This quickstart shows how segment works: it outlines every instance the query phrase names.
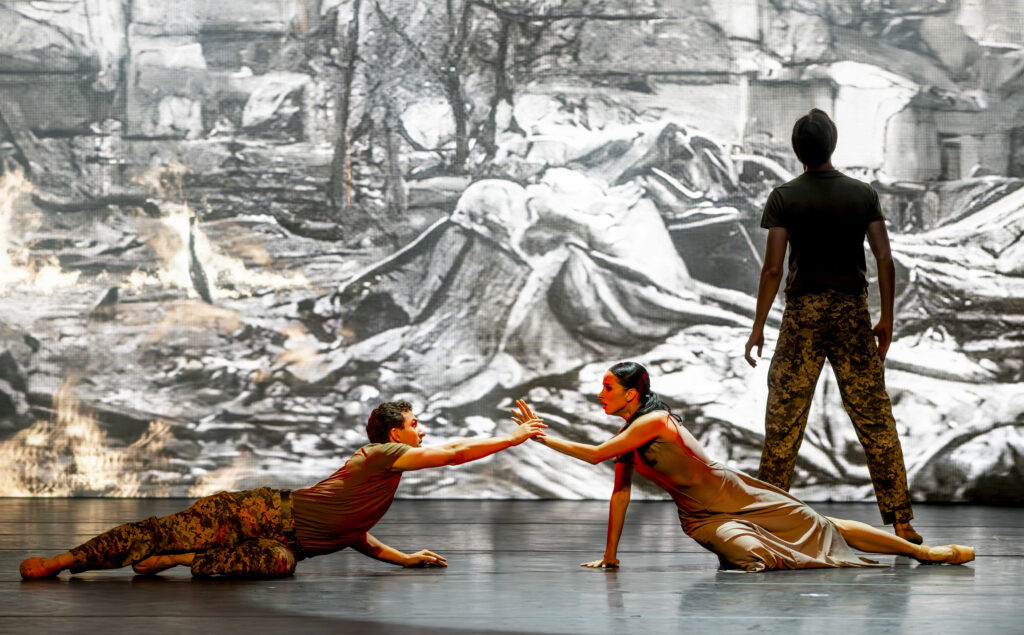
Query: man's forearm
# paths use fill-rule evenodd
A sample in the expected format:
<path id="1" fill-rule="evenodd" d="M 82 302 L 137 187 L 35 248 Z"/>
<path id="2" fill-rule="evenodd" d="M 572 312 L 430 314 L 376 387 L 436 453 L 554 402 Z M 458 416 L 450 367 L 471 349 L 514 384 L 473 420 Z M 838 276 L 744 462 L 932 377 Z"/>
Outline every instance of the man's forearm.
<path id="1" fill-rule="evenodd" d="M 777 271 L 768 269 L 763 269 L 760 276 L 755 314 L 754 328 L 757 329 L 763 328 L 780 287 L 782 275 L 781 271 Z"/>
<path id="2" fill-rule="evenodd" d="M 362 540 L 352 545 L 352 548 L 361 553 L 377 560 L 394 564 L 401 566 L 405 566 L 409 559 L 408 555 L 398 550 L 383 543 L 368 533 L 367 533 Z"/>
<path id="3" fill-rule="evenodd" d="M 467 439 L 454 441 L 443 445 L 445 449 L 453 451 L 454 455 L 451 464 L 456 465 L 480 459 L 500 451 L 516 445 L 511 434 L 480 439 Z"/>
<path id="4" fill-rule="evenodd" d="M 895 268 L 892 257 L 877 259 L 878 278 L 881 304 L 881 313 L 882 319 L 892 322 L 894 315 L 895 277 Z"/>

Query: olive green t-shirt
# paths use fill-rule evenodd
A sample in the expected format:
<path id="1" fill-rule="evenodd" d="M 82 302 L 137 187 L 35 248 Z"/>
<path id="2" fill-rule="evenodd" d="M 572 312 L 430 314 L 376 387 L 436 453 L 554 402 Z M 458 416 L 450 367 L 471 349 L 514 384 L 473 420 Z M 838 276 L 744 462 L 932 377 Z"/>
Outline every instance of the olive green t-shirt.
<path id="1" fill-rule="evenodd" d="M 393 470 L 392 466 L 411 446 L 400 443 L 371 444 L 358 449 L 342 467 L 329 477 L 313 486 L 293 491 L 291 497 L 296 536 L 305 557 L 333 552 L 348 546 L 361 537 L 381 519 L 390 507 L 403 472 Z"/>
<path id="2" fill-rule="evenodd" d="M 868 224 L 883 218 L 877 193 L 870 185 L 834 170 L 806 172 L 773 190 L 767 199 L 760 224 L 762 228 L 781 227 L 787 229 L 790 252 L 789 267 L 785 290 L 787 297 L 829 290 L 835 290 L 857 294 L 866 293 L 867 283 L 864 242 Z"/>

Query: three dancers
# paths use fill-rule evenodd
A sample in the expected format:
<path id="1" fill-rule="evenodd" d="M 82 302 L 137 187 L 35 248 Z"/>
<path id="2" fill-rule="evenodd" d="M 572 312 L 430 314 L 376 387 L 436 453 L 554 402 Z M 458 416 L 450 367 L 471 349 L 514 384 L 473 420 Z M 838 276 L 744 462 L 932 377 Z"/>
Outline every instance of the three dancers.
<path id="1" fill-rule="evenodd" d="M 769 232 L 753 328 L 746 345 L 746 360 L 756 366 L 751 350 L 764 345 L 763 326 L 779 285 L 787 243 L 791 251 L 786 310 L 770 372 L 766 430 L 759 480 L 713 460 L 651 388 L 647 370 L 632 361 L 616 364 L 605 374 L 598 398 L 606 413 L 626 420 L 616 435 L 597 446 L 554 438 L 526 402 L 517 401 L 516 428 L 508 435 L 422 447 L 423 432 L 408 402 L 386 402 L 373 411 L 366 429 L 370 443 L 357 450 L 341 469 L 314 486 L 294 491 L 267 488 L 214 494 L 173 515 L 120 525 L 63 554 L 25 559 L 20 568 L 24 578 L 50 577 L 67 568 L 74 572 L 132 566 L 136 573 L 151 574 L 182 564 L 195 574 L 273 578 L 292 574 L 299 560 L 350 547 L 376 559 L 405 566 L 446 566 L 446 558 L 426 549 L 408 555 L 381 542 L 368 532 L 388 510 L 403 472 L 477 460 L 531 439 L 574 458 L 593 463 L 616 459 L 604 556 L 582 566 L 615 567 L 634 471 L 664 489 L 675 501 L 684 533 L 718 556 L 722 567 L 755 572 L 775 569 L 882 566 L 853 552 L 904 555 L 926 563 L 962 564 L 974 559 L 974 548 L 957 545 L 927 547 L 909 524 L 912 514 L 901 449 L 884 384 L 882 363 L 892 336 L 894 273 L 878 197 L 868 185 L 838 173 L 830 164 L 837 137 L 835 125 L 822 111 L 813 110 L 794 125 L 793 147 L 806 172 L 771 192 L 761 223 Z M 895 536 L 860 522 L 824 517 L 787 492 L 815 384 L 825 358 L 831 359 L 846 406 L 864 447 L 884 522 L 894 524 Z M 883 316 L 871 330 L 867 306 L 863 242 L 866 234 L 878 264 Z"/>

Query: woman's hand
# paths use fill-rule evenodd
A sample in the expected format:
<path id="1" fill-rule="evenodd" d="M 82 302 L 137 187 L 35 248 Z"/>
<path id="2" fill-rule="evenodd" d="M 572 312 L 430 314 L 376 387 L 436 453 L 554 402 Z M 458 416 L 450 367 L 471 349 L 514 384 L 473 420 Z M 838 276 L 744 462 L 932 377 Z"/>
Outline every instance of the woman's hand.
<path id="1" fill-rule="evenodd" d="M 517 445 L 529 438 L 536 440 L 542 440 L 545 436 L 543 429 L 549 427 L 542 423 L 543 420 L 536 416 L 527 404 L 522 400 L 517 400 L 516 404 L 519 410 L 518 412 L 513 412 L 512 419 L 518 426 L 513 435 Z M 525 435 L 520 439 L 520 435 Z"/>
<path id="2" fill-rule="evenodd" d="M 599 560 L 583 563 L 579 566 L 590 568 L 619 568 L 620 562 L 617 558 L 610 558 L 606 556 Z"/>
<path id="3" fill-rule="evenodd" d="M 447 567 L 446 558 L 428 550 L 421 550 L 407 557 L 406 562 L 402 563 L 404 567 L 421 567 L 434 566 Z"/>

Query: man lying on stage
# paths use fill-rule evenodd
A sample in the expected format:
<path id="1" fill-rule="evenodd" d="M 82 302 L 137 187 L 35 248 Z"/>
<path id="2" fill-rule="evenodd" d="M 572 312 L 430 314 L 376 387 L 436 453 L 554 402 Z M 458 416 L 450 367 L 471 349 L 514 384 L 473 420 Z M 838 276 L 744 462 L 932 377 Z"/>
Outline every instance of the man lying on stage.
<path id="1" fill-rule="evenodd" d="M 153 574 L 177 565 L 189 566 L 194 576 L 220 575 L 269 578 L 289 576 L 294 572 L 297 560 L 330 553 L 349 547 L 378 560 L 405 566 L 447 566 L 445 558 L 426 549 L 409 555 L 380 542 L 368 532 L 384 515 L 392 503 L 402 472 L 474 461 L 519 444 L 541 433 L 546 426 L 535 420 L 519 425 L 512 433 L 497 437 L 455 441 L 436 447 L 419 447 L 426 432 L 420 427 L 409 402 L 382 402 L 371 414 L 366 431 L 371 443 L 360 448 L 338 471 L 316 485 L 294 491 L 264 488 L 235 492 L 222 492 L 197 500 L 189 509 L 161 518 L 153 517 L 113 528 L 79 546 L 51 558 L 33 557 L 21 562 L 20 573 L 26 579 L 54 576 L 66 568 L 75 573 L 88 570 L 117 568 L 131 565 L 137 574 Z"/>

